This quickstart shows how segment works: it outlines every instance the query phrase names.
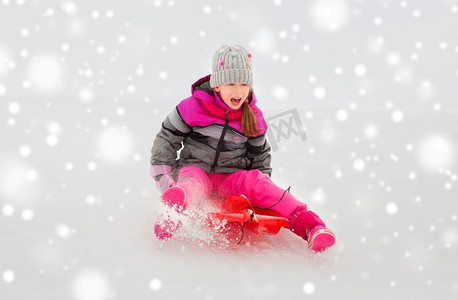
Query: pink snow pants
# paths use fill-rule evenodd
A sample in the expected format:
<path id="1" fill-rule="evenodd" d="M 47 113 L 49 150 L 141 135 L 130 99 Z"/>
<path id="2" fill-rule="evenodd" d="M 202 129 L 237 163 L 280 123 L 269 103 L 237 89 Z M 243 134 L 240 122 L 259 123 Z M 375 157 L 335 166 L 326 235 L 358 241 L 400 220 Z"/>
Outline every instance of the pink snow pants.
<path id="1" fill-rule="evenodd" d="M 276 203 L 282 198 L 281 201 L 270 209 L 289 220 L 290 230 L 304 239 L 306 239 L 307 230 L 319 225 L 325 226 L 324 222 L 314 212 L 307 210 L 307 205 L 299 201 L 289 193 L 275 185 L 268 175 L 256 169 L 247 171 L 243 170 L 225 174 L 215 174 L 207 173 L 195 166 L 189 166 L 179 169 L 177 185 L 183 188 L 188 196 L 187 201 L 193 202 L 194 199 L 198 199 L 203 195 L 209 195 L 213 194 L 225 198 L 235 194 L 242 194 L 246 196 L 254 206 L 264 208 L 270 207 Z"/>

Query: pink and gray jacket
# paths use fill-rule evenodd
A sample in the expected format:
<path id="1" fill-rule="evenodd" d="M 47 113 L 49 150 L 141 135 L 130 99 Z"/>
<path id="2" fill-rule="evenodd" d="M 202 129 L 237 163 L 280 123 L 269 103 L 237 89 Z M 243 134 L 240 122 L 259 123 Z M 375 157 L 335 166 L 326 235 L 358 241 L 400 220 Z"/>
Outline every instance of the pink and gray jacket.
<path id="1" fill-rule="evenodd" d="M 256 118 L 256 125 L 260 133 L 254 137 L 246 137 L 243 133 L 241 126 L 241 109 L 235 110 L 228 108 L 215 92 L 211 89 L 209 83 L 210 75 L 200 79 L 192 85 L 192 96 L 182 100 L 174 110 L 167 117 L 163 123 L 160 131 L 155 138 L 151 152 L 151 176 L 157 181 L 167 179 L 162 177 L 166 177 L 170 181 L 180 168 L 191 165 L 198 167 L 208 173 L 231 173 L 241 170 L 257 169 L 270 176 L 272 170 L 270 166 L 271 159 L 270 152 L 270 146 L 266 139 L 267 125 L 260 110 L 256 105 L 257 100 L 252 92 L 248 98 L 250 107 Z"/>

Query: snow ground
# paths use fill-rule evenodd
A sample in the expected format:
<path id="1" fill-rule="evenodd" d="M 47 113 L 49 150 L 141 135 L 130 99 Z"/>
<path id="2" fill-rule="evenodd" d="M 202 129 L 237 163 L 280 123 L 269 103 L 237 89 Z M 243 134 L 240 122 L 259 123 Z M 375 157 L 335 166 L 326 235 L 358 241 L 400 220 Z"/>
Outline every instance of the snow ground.
<path id="1" fill-rule="evenodd" d="M 0 299 L 63 299 L 86 300 L 131 299 L 330 299 L 345 297 L 356 299 L 456 299 L 458 295 L 457 248 L 458 244 L 457 165 L 458 137 L 457 66 L 458 45 L 456 38 L 458 7 L 457 1 L 361 1 L 325 0 L 305 2 L 273 1 L 211 1 L 101 1 L 96 2 L 4 0 L 0 3 L 0 200 L 0 220 Z M 209 72 L 211 55 L 220 45 L 238 43 L 252 49 L 255 69 L 255 89 L 265 116 L 283 131 L 273 153 L 274 181 L 308 204 L 337 234 L 337 245 L 323 254 L 308 253 L 304 242 L 286 230 L 270 237 L 252 237 L 249 244 L 223 249 L 208 247 L 194 224 L 184 226 L 173 240 L 162 244 L 152 236 L 152 225 L 160 207 L 159 196 L 149 175 L 149 149 L 162 121 L 178 101 L 188 95 L 191 82 Z M 306 127 L 307 141 L 302 140 L 285 125 L 299 121 Z M 281 114 L 293 110 L 298 116 Z"/>

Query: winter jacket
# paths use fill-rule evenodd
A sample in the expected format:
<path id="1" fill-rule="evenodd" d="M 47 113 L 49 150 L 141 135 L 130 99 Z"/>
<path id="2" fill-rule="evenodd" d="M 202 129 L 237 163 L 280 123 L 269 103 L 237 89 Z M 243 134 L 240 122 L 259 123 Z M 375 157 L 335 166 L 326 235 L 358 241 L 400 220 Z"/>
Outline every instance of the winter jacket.
<path id="1" fill-rule="evenodd" d="M 272 170 L 270 166 L 270 146 L 266 139 L 267 125 L 260 110 L 256 105 L 257 99 L 251 91 L 249 98 L 249 105 L 256 118 L 256 125 L 260 133 L 254 137 L 247 137 L 243 134 L 241 126 L 241 109 L 235 110 L 228 108 L 215 92 L 210 87 L 209 83 L 210 75 L 198 80 L 191 88 L 192 96 L 181 101 L 175 109 L 168 115 L 154 141 L 151 153 L 152 176 L 157 180 L 163 175 L 170 176 L 169 172 L 176 173 L 180 168 L 191 165 L 198 167 L 209 173 L 230 173 L 240 170 L 258 169 L 270 176 Z"/>

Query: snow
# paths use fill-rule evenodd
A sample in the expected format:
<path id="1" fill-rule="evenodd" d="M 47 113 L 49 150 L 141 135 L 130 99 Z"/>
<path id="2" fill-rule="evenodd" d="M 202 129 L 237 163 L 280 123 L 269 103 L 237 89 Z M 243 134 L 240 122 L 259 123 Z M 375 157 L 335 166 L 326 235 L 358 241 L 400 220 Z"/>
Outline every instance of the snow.
<path id="1" fill-rule="evenodd" d="M 349 14 L 348 7 L 345 0 L 316 0 L 311 3 L 309 10 L 312 22 L 318 28 L 327 31 L 331 31 L 341 29 L 347 22 L 349 18 Z"/>
<path id="2" fill-rule="evenodd" d="M 391 115 L 392 119 L 395 123 L 399 123 L 403 121 L 404 119 L 404 113 L 402 111 L 398 110 L 394 110 Z"/>
<path id="3" fill-rule="evenodd" d="M 19 113 L 21 108 L 20 104 L 16 102 L 13 102 L 9 104 L 8 108 L 10 113 L 13 114 L 17 114 Z M 0 92 L 1 94 L 1 89 Z"/>
<path id="4" fill-rule="evenodd" d="M 161 281 L 158 279 L 155 278 L 150 281 L 150 287 L 153 291 L 157 291 L 156 292 L 160 290 L 162 285 Z"/>
<path id="5" fill-rule="evenodd" d="M 106 276 L 100 271 L 96 270 L 88 269 L 90 270 L 85 270 L 78 273 L 73 280 L 72 285 L 72 295 L 74 299 L 79 300 L 99 300 L 112 299 L 113 290 Z"/>
<path id="6" fill-rule="evenodd" d="M 354 70 L 356 75 L 359 76 L 365 76 L 367 72 L 367 67 L 364 65 L 360 64 L 356 66 Z"/>
<path id="7" fill-rule="evenodd" d="M 355 299 L 454 299 L 458 297 L 457 249 L 458 245 L 458 159 L 457 48 L 456 35 L 458 6 L 455 1 L 351 1 L 339 0 L 289 1 L 130 1 L 4 1 L 0 2 L 0 22 L 3 30 L 0 39 L 0 270 L 0 299 L 62 299 L 85 300 L 132 299 L 337 299 L 343 297 Z M 273 180 L 317 212 L 337 235 L 337 244 L 326 252 L 317 255 L 306 250 L 306 243 L 285 229 L 275 236 L 258 237 L 246 231 L 240 246 L 207 228 L 199 211 L 176 216 L 184 224 L 168 243 L 155 240 L 152 230 L 156 216 L 164 212 L 154 183 L 149 176 L 149 150 L 162 121 L 180 100 L 188 96 L 191 83 L 210 72 L 212 53 L 223 44 L 247 45 L 253 56 L 255 91 L 264 114 L 282 133 L 273 153 Z M 307 140 L 285 125 L 298 124 L 287 112 L 294 109 L 307 132 Z"/>
<path id="8" fill-rule="evenodd" d="M 315 285 L 311 282 L 305 282 L 303 286 L 303 290 L 305 294 L 310 295 L 314 293 L 315 291 Z"/>
<path id="9" fill-rule="evenodd" d="M 277 85 L 278 86 L 273 86 L 271 89 L 271 93 L 273 97 L 279 101 L 283 101 L 287 100 L 288 96 L 288 91 L 283 86 Z"/>
<path id="10" fill-rule="evenodd" d="M 417 159 L 420 165 L 429 170 L 436 171 L 442 169 L 446 169 L 452 166 L 456 161 L 456 148 L 453 142 L 449 138 L 445 137 L 440 134 L 433 134 L 425 137 L 422 137 L 418 144 L 416 154 Z"/>
<path id="11" fill-rule="evenodd" d="M 122 162 L 131 158 L 134 145 L 132 134 L 128 132 L 122 128 L 115 127 L 111 127 L 102 130 L 96 138 L 96 146 L 98 154 L 104 159 L 110 162 L 114 163 L 118 163 Z"/>
<path id="12" fill-rule="evenodd" d="M 57 89 L 62 89 L 63 85 L 65 72 L 64 68 L 62 64 L 56 56 L 51 54 L 45 54 L 33 59 L 26 68 L 26 78 L 37 91 L 51 91 Z"/>
<path id="13" fill-rule="evenodd" d="M 34 217 L 34 212 L 30 209 L 24 209 L 21 213 L 22 219 L 25 221 L 31 221 Z"/>
<path id="14" fill-rule="evenodd" d="M 398 207 L 396 203 L 391 202 L 386 205 L 386 212 L 391 215 L 393 215 L 397 213 L 398 211 Z"/>
<path id="15" fill-rule="evenodd" d="M 4 85 L 0 85 L 0 97 L 5 95 L 7 93 L 7 89 Z"/>
<path id="16" fill-rule="evenodd" d="M 10 270 L 6 270 L 3 274 L 3 278 L 6 283 L 10 283 L 14 281 L 15 280 L 15 276 L 14 272 Z"/>
<path id="17" fill-rule="evenodd" d="M 314 95 L 316 99 L 321 99 L 325 98 L 327 93 L 325 88 L 321 87 L 316 87 L 314 91 Z"/>

